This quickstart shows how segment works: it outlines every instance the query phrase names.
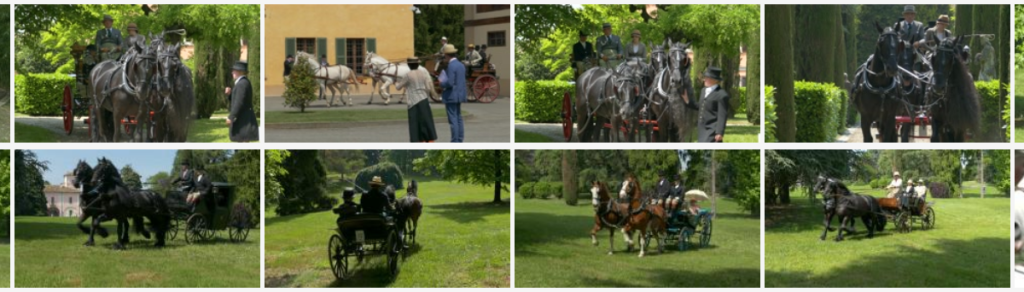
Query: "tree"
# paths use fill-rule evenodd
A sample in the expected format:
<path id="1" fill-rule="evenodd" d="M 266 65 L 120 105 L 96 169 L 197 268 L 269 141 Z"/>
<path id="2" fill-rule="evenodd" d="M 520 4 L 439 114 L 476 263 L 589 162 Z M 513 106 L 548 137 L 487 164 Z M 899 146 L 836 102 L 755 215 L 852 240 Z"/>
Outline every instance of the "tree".
<path id="1" fill-rule="evenodd" d="M 258 225 L 261 212 L 260 189 L 261 184 L 260 173 L 260 157 L 259 150 L 235 150 L 224 165 L 223 171 L 226 181 L 234 185 L 234 190 L 236 198 L 236 204 L 242 204 L 251 214 L 249 224 Z"/>
<path id="2" fill-rule="evenodd" d="M 794 55 L 801 57 L 795 58 L 796 64 L 796 79 L 816 82 L 829 83 L 834 82 L 835 62 L 823 62 L 827 60 L 834 60 L 836 44 L 834 42 L 836 38 L 835 34 L 839 5 L 797 5 L 794 9 L 795 32 L 794 37 L 794 43 L 799 45 L 794 47 Z"/>
<path id="3" fill-rule="evenodd" d="M 208 176 L 209 175 L 212 181 L 224 181 L 228 178 L 225 175 L 227 165 L 225 164 L 229 159 L 231 153 L 227 150 L 221 150 L 216 149 L 212 150 L 178 150 L 175 155 L 174 163 L 169 173 L 176 174 L 181 174 L 181 164 L 187 160 L 190 164 L 192 169 L 203 167 Z"/>
<path id="4" fill-rule="evenodd" d="M 120 171 L 123 183 L 124 183 L 126 188 L 127 188 L 131 191 L 137 191 L 142 189 L 142 183 L 141 176 L 132 168 L 130 164 L 127 164 L 122 167 Z"/>
<path id="5" fill-rule="evenodd" d="M 293 66 L 286 84 L 286 89 L 282 96 L 284 97 L 284 105 L 289 107 L 298 108 L 303 112 L 308 104 L 317 98 L 317 93 L 318 87 L 316 79 L 314 77 L 313 69 L 308 66 Z M 296 60 L 296 64 L 306 64 L 307 59 L 301 56 Z"/>
<path id="6" fill-rule="evenodd" d="M 0 230 L 4 236 L 9 236 L 10 200 L 10 183 L 0 184 L 0 205 L 2 212 L 2 218 L 0 218 Z M 0 181 L 5 181 L 10 182 L 10 150 L 0 150 Z"/>
<path id="7" fill-rule="evenodd" d="M 536 53 L 540 48 L 541 40 L 550 38 L 555 30 L 563 28 L 567 29 L 571 31 L 583 29 L 587 27 L 593 29 L 590 25 L 579 22 L 575 11 L 573 7 L 567 4 L 546 4 L 544 5 L 515 5 L 516 31 L 516 49 L 528 53 Z"/>
<path id="8" fill-rule="evenodd" d="M 750 35 L 747 43 L 746 80 L 746 113 L 748 122 L 755 125 L 760 124 L 761 104 L 762 85 L 760 71 L 761 69 L 760 64 L 761 60 L 760 55 L 760 40 L 761 36 L 758 32 Z"/>
<path id="9" fill-rule="evenodd" d="M 448 37 L 448 43 L 452 44 L 457 48 L 464 48 L 466 44 L 464 37 L 465 5 L 426 5 L 421 4 L 415 5 L 421 12 L 414 14 L 414 24 L 413 28 L 414 38 L 414 47 L 416 56 L 424 56 L 436 54 L 438 51 L 441 37 Z"/>
<path id="10" fill-rule="evenodd" d="M 30 150 L 15 150 L 15 216 L 41 216 L 46 214 L 46 199 L 43 191 L 46 183 L 43 178 L 42 173 L 48 170 L 48 162 L 39 160 L 35 153 Z"/>
<path id="11" fill-rule="evenodd" d="M 330 209 L 337 200 L 328 196 L 326 188 L 326 169 L 319 155 L 319 151 L 313 150 L 289 150 L 290 155 L 286 156 L 280 165 L 287 171 L 285 175 L 279 177 L 279 182 L 281 186 L 281 192 L 278 197 L 277 213 L 282 216 L 294 214 L 300 214 Z"/>
<path id="12" fill-rule="evenodd" d="M 836 14 L 834 20 L 836 22 L 834 26 L 834 41 L 835 55 L 833 67 L 834 71 L 833 76 L 833 83 L 839 88 L 845 88 L 847 71 L 846 62 L 846 51 L 845 34 L 844 32 L 842 6 L 838 6 L 834 9 Z"/>
<path id="13" fill-rule="evenodd" d="M 759 215 L 760 209 L 760 150 L 716 150 L 715 158 L 725 165 L 726 173 L 731 184 L 726 194 L 736 199 L 742 208 L 753 216 Z"/>
<path id="14" fill-rule="evenodd" d="M 562 168 L 563 197 L 567 205 L 573 206 L 577 205 L 578 198 L 577 197 L 577 187 L 578 185 L 576 163 L 576 150 L 562 150 L 563 155 L 561 164 Z"/>
<path id="15" fill-rule="evenodd" d="M 795 142 L 796 125 L 795 120 L 793 54 L 793 5 L 765 5 L 765 25 L 766 39 L 765 52 L 770 58 L 765 58 L 765 84 L 775 87 L 775 101 L 777 108 L 776 135 L 779 142 Z"/>
<path id="16" fill-rule="evenodd" d="M 174 189 L 170 182 L 175 178 L 169 173 L 165 171 L 161 171 L 151 176 L 146 179 L 145 184 L 146 188 L 157 193 L 161 194 L 165 194 Z"/>
<path id="17" fill-rule="evenodd" d="M 414 162 L 416 170 L 425 174 L 438 173 L 444 180 L 485 186 L 494 185 L 494 203 L 501 203 L 501 191 L 508 191 L 508 183 L 511 178 L 509 164 L 511 159 L 509 150 L 428 150 L 425 155 Z"/>
<path id="18" fill-rule="evenodd" d="M 280 181 L 287 176 L 288 172 L 283 166 L 283 163 L 286 158 L 290 156 L 290 151 L 286 150 L 275 150 L 269 149 L 265 151 L 264 179 L 265 183 L 266 200 L 268 205 L 278 203 L 283 191 Z"/>
<path id="19" fill-rule="evenodd" d="M 346 174 L 354 174 L 365 166 L 364 150 L 323 150 L 322 158 L 327 169 L 330 172 L 338 173 L 344 181 Z"/>

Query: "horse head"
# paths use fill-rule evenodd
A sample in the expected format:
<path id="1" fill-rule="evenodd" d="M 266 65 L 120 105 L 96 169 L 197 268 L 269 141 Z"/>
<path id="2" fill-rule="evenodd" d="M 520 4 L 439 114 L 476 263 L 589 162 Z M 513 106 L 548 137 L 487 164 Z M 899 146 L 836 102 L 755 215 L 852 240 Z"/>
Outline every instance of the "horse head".
<path id="1" fill-rule="evenodd" d="M 887 77 L 894 77 L 898 72 L 898 66 L 899 56 L 905 47 L 903 42 L 899 39 L 899 31 L 900 26 L 898 23 L 895 28 L 889 27 L 882 28 L 877 22 L 875 24 L 880 34 L 876 42 L 876 45 L 874 57 L 880 59 L 884 67 L 884 72 Z"/>
<path id="2" fill-rule="evenodd" d="M 173 89 L 174 79 L 177 75 L 182 63 L 181 62 L 179 53 L 180 45 L 179 43 L 168 45 L 161 42 L 160 45 L 157 49 L 157 70 L 159 78 L 156 84 L 158 92 L 161 96 L 170 96 Z"/>
<path id="3" fill-rule="evenodd" d="M 622 187 L 620 190 L 620 198 L 628 197 L 631 202 L 640 200 L 642 192 L 637 179 L 636 176 L 630 173 L 626 175 L 626 179 L 622 182 Z"/>
<path id="4" fill-rule="evenodd" d="M 953 70 L 958 66 L 962 66 L 963 61 L 960 55 L 960 44 L 962 36 L 954 37 L 948 37 L 940 42 L 933 34 L 933 39 L 938 45 L 935 50 L 930 59 L 932 67 L 933 74 L 930 85 L 932 92 L 942 96 L 944 93 L 947 85 L 953 77 Z"/>
<path id="5" fill-rule="evenodd" d="M 78 164 L 72 173 L 73 177 L 73 186 L 76 188 L 85 188 L 86 181 L 92 178 L 94 172 L 92 167 L 88 163 L 83 160 L 79 160 Z"/>
<path id="6" fill-rule="evenodd" d="M 676 42 L 678 43 L 673 44 L 670 50 L 669 56 L 670 60 L 669 64 L 671 69 L 671 77 L 670 81 L 674 84 L 678 84 L 687 78 L 688 78 L 691 63 L 688 55 L 686 51 L 691 43 Z"/>
<path id="7" fill-rule="evenodd" d="M 592 186 L 590 190 L 592 195 L 592 203 L 595 207 L 602 203 L 607 202 L 611 200 L 610 196 L 608 193 L 607 188 L 603 182 L 598 181 L 594 180 L 596 181 L 592 181 Z"/>
<path id="8" fill-rule="evenodd" d="M 418 193 L 418 184 L 416 180 L 411 180 L 408 184 L 406 189 L 407 191 L 407 195 L 410 195 L 416 197 Z"/>

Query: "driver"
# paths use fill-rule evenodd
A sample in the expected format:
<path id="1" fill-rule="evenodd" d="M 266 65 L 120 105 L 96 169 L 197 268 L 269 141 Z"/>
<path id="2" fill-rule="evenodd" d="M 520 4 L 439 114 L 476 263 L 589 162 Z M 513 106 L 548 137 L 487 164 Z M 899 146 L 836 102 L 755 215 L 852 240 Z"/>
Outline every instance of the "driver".
<path id="1" fill-rule="evenodd" d="M 612 27 L 610 23 L 603 23 L 603 35 L 597 38 L 596 50 L 600 53 L 603 67 L 610 70 L 615 70 L 622 58 L 623 47 L 620 38 L 617 36 L 612 34 Z"/>
<path id="2" fill-rule="evenodd" d="M 200 202 L 205 203 L 210 218 L 215 218 L 216 208 L 216 202 L 215 193 L 212 192 L 213 186 L 209 177 L 206 173 L 202 165 L 197 165 L 195 170 L 198 175 L 195 181 L 194 192 L 196 196 L 193 203 L 193 211 Z"/>
<path id="3" fill-rule="evenodd" d="M 360 206 L 354 202 L 354 196 L 355 192 L 354 189 L 349 187 L 344 189 L 343 194 L 343 203 L 333 210 L 334 214 L 338 214 L 337 222 L 335 222 L 339 224 L 343 219 L 350 217 L 358 213 Z"/>
<path id="4" fill-rule="evenodd" d="M 894 198 L 901 188 L 903 184 L 899 171 L 893 172 L 893 178 L 889 185 L 885 186 L 889 191 L 886 197 L 889 198 Z"/>
<path id="5" fill-rule="evenodd" d="M 365 193 L 361 197 L 360 205 L 362 205 L 362 212 L 367 213 L 377 213 L 377 214 L 393 210 L 390 204 L 388 198 L 380 188 L 385 185 L 380 176 L 374 176 L 370 182 L 369 181 L 370 188 L 369 192 Z"/>
<path id="6" fill-rule="evenodd" d="M 916 43 L 923 39 L 925 35 L 926 26 L 919 21 L 915 21 L 916 15 L 916 11 L 914 5 L 905 5 L 903 13 L 903 20 L 897 23 L 900 27 L 900 39 L 917 47 Z M 913 67 L 911 70 L 916 71 L 921 71 L 922 58 L 919 54 L 915 59 Z"/>
<path id="7" fill-rule="evenodd" d="M 112 27 L 113 19 L 110 15 L 104 15 L 102 23 L 103 23 L 104 28 L 97 31 L 95 37 L 95 44 L 100 48 L 101 56 L 101 62 L 107 60 L 118 60 L 121 54 L 122 38 L 121 32 L 117 29 Z"/>
<path id="8" fill-rule="evenodd" d="M 195 185 L 193 178 L 193 172 L 190 168 L 190 163 L 186 160 L 181 163 L 181 174 L 170 183 L 178 185 L 178 190 L 185 194 L 189 194 L 194 189 Z"/>
<path id="9" fill-rule="evenodd" d="M 479 53 L 475 49 L 475 45 L 470 43 L 467 47 L 465 58 L 467 59 L 463 61 L 466 68 L 479 68 L 482 58 Z"/>

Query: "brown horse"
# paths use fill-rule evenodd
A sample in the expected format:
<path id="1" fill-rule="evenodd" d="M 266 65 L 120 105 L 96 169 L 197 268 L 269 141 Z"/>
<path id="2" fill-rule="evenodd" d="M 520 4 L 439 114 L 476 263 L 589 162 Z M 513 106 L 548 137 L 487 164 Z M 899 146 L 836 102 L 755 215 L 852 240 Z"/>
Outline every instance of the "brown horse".
<path id="1" fill-rule="evenodd" d="M 406 241 L 410 243 L 415 243 L 416 231 L 418 228 L 418 220 L 422 214 L 422 210 L 423 206 L 421 202 L 418 198 L 418 184 L 415 180 L 411 180 L 406 189 L 408 193 L 397 202 L 398 208 L 405 218 L 404 227 L 405 229 Z"/>
<path id="2" fill-rule="evenodd" d="M 592 242 L 594 246 L 598 246 L 597 233 L 604 229 L 609 229 L 609 255 L 613 254 L 614 248 L 614 233 L 616 229 L 623 229 L 624 238 L 632 249 L 631 236 L 627 236 L 623 227 L 629 223 L 630 206 L 626 203 L 619 203 L 613 200 L 609 194 L 608 189 L 604 183 L 599 181 L 593 181 L 591 190 L 592 196 L 592 201 L 595 212 L 594 220 L 595 224 L 591 232 Z"/>
<path id="3" fill-rule="evenodd" d="M 633 174 L 628 174 L 620 192 L 620 197 L 628 197 L 630 201 L 629 205 L 630 209 L 629 222 L 624 229 L 624 233 L 628 237 L 627 242 L 632 247 L 632 235 L 634 230 L 639 231 L 640 249 L 639 257 L 643 257 L 646 253 L 646 248 L 652 236 L 658 243 L 658 253 L 663 252 L 664 243 L 662 235 L 666 232 L 667 226 L 666 220 L 667 216 L 663 207 L 656 204 L 647 204 L 642 198 L 642 192 L 639 181 Z"/>

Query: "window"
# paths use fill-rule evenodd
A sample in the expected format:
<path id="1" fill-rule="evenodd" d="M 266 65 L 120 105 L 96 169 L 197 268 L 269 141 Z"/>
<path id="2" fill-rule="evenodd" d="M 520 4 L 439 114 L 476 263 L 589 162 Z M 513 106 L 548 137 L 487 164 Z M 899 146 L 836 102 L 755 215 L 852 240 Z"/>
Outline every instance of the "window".
<path id="1" fill-rule="evenodd" d="M 510 5 L 476 5 L 476 12 L 479 13 L 491 12 L 492 11 L 506 10 L 510 9 Z"/>
<path id="2" fill-rule="evenodd" d="M 487 33 L 487 41 L 488 47 L 506 47 L 506 31 L 492 31 Z"/>
<path id="3" fill-rule="evenodd" d="M 295 44 L 295 48 L 297 51 L 301 51 L 309 53 L 315 56 L 319 56 L 320 53 L 316 51 L 316 38 L 296 38 Z"/>
<path id="4" fill-rule="evenodd" d="M 348 38 L 346 41 L 346 48 L 345 52 L 346 56 L 346 65 L 352 69 L 358 74 L 365 74 L 363 66 L 365 62 L 366 44 L 366 39 Z"/>
<path id="5" fill-rule="evenodd" d="M 73 204 L 73 197 L 69 197 L 68 200 L 69 198 L 68 202 L 69 204 Z"/>

